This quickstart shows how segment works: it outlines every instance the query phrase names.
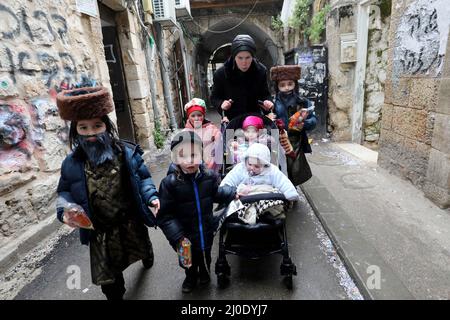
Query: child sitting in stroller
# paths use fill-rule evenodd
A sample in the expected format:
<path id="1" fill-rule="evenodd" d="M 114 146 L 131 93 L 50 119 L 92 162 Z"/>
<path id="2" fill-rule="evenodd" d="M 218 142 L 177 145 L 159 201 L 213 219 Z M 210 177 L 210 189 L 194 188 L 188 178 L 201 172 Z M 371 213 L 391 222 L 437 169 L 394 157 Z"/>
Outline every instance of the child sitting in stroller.
<path id="1" fill-rule="evenodd" d="M 231 155 L 233 160 L 233 164 L 240 163 L 244 157 L 246 152 L 250 145 L 256 142 L 263 144 L 270 147 L 273 142 L 272 137 L 267 134 L 264 130 L 264 123 L 261 117 L 251 115 L 246 117 L 242 125 L 242 128 L 244 136 L 237 137 L 237 139 L 230 142 L 229 147 Z"/>
<path id="2" fill-rule="evenodd" d="M 219 186 L 226 186 L 237 187 L 237 192 L 239 196 L 246 196 L 261 193 L 281 193 L 289 201 L 295 201 L 299 200 L 299 196 L 295 187 L 287 177 L 274 165 L 270 161 L 270 151 L 266 145 L 259 143 L 254 143 L 248 149 L 245 154 L 244 161 L 236 165 L 225 177 Z M 256 217 L 266 212 L 269 207 L 277 205 L 282 206 L 285 202 L 278 200 L 269 204 L 265 204 L 258 208 L 250 205 L 246 207 L 244 211 L 239 214 L 239 218 L 245 222 L 251 224 L 256 224 Z M 243 208 L 238 205 L 237 210 Z M 281 214 L 280 210 L 275 214 Z M 231 212 L 226 213 L 227 217 Z"/>

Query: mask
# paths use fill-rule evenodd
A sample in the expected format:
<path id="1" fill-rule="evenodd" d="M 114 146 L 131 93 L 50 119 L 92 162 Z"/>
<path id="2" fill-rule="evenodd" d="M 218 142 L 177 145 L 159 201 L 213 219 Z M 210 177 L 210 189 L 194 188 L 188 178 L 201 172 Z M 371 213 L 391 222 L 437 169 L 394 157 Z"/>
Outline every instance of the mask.
<path id="1" fill-rule="evenodd" d="M 99 134 L 86 136 L 80 135 L 77 138 L 78 142 L 80 146 L 84 151 L 91 165 L 96 167 L 104 163 L 109 160 L 113 160 L 115 156 L 112 146 L 112 140 L 109 134 L 105 130 L 105 132 Z M 96 136 L 96 141 L 91 142 L 86 139 Z"/>

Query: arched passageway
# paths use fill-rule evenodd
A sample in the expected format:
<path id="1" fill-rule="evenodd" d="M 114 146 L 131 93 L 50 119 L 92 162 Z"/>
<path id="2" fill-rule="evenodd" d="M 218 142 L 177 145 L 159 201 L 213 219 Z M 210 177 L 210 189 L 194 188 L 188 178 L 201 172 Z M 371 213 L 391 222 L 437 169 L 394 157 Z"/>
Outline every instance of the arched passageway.
<path id="1" fill-rule="evenodd" d="M 214 68 L 213 66 L 223 62 L 230 56 L 230 45 L 235 36 L 239 34 L 248 34 L 254 38 L 257 50 L 256 57 L 261 62 L 269 69 L 273 66 L 282 62 L 282 56 L 280 46 L 262 29 L 257 25 L 251 22 L 242 22 L 242 19 L 235 17 L 226 17 L 211 25 L 208 30 L 201 34 L 201 38 L 196 48 L 196 65 L 200 67 L 199 80 L 200 91 L 203 97 L 209 97 L 210 91 L 209 87 L 212 83 L 211 75 Z M 226 32 L 221 31 L 232 29 Z M 208 81 L 208 73 L 210 78 Z"/>

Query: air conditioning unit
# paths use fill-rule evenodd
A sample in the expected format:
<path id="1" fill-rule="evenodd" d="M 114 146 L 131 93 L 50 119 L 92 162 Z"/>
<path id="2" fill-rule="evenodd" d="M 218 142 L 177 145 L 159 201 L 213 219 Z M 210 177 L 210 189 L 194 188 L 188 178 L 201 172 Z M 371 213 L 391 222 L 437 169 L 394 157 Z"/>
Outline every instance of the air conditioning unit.
<path id="1" fill-rule="evenodd" d="M 192 19 L 190 7 L 190 1 L 188 0 L 175 0 L 175 2 L 176 14 L 177 18 L 185 18 Z"/>
<path id="2" fill-rule="evenodd" d="M 176 26 L 176 17 L 175 4 L 175 0 L 152 0 L 153 3 L 154 21 L 158 23 L 163 27 L 171 27 Z"/>

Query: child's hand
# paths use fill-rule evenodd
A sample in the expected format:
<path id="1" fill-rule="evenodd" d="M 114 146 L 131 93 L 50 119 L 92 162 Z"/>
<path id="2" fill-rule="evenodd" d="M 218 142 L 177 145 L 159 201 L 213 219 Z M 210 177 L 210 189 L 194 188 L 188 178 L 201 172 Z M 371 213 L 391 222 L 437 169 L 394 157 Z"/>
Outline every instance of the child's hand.
<path id="1" fill-rule="evenodd" d="M 233 101 L 232 99 L 227 99 L 229 100 L 224 100 L 221 106 L 221 109 L 224 110 L 229 110 L 231 108 Z"/>
<path id="2" fill-rule="evenodd" d="M 304 108 L 303 107 L 300 111 L 301 116 L 303 119 L 307 119 L 306 118 L 308 114 L 308 109 Z"/>
<path id="3" fill-rule="evenodd" d="M 251 186 L 247 185 L 242 185 L 238 187 L 237 194 L 240 196 L 244 196 L 248 195 L 251 189 Z"/>
<path id="4" fill-rule="evenodd" d="M 156 200 L 151 201 L 151 203 L 149 207 L 150 211 L 152 211 L 153 215 L 156 217 L 160 208 L 160 203 L 159 199 L 154 199 Z"/>
<path id="5" fill-rule="evenodd" d="M 223 123 L 229 123 L 229 119 L 225 116 L 224 116 L 221 121 Z"/>
<path id="6" fill-rule="evenodd" d="M 270 111 L 273 107 L 274 106 L 273 102 L 272 102 L 268 100 L 264 100 L 263 103 L 263 107 L 265 110 L 266 111 Z"/>

